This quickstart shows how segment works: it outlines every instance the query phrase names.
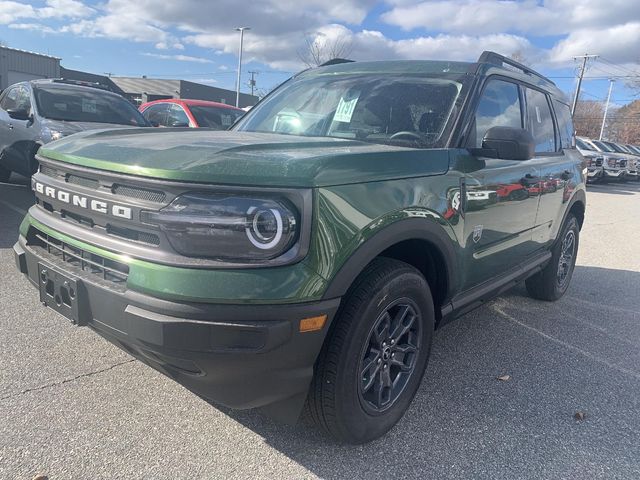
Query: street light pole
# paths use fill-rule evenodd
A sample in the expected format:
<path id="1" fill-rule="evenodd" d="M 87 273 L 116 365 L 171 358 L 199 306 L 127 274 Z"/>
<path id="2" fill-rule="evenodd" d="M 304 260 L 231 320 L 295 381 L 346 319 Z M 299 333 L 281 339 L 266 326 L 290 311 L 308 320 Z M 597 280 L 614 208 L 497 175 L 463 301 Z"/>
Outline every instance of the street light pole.
<path id="1" fill-rule="evenodd" d="M 240 38 L 238 58 L 237 80 L 236 85 L 236 102 L 235 106 L 239 107 L 240 90 L 241 80 L 241 66 L 242 62 L 243 42 L 244 31 L 250 29 L 250 27 L 237 27 L 235 30 L 240 32 Z"/>
<path id="2" fill-rule="evenodd" d="M 605 127 L 608 109 L 609 107 L 610 99 L 612 91 L 613 84 L 615 80 L 613 79 L 609 79 L 610 84 L 609 87 L 608 94 L 605 107 L 602 124 L 599 138 L 600 142 L 602 139 Z"/>

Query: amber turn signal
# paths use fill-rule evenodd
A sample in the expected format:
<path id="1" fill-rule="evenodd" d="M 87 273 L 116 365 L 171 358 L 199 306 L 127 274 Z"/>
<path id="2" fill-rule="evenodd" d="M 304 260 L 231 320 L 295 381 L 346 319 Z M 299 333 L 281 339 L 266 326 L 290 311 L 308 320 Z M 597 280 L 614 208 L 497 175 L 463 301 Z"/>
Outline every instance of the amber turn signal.
<path id="1" fill-rule="evenodd" d="M 300 325 L 299 329 L 301 333 L 315 331 L 322 329 L 327 319 L 327 314 L 318 316 L 307 318 L 300 320 Z"/>

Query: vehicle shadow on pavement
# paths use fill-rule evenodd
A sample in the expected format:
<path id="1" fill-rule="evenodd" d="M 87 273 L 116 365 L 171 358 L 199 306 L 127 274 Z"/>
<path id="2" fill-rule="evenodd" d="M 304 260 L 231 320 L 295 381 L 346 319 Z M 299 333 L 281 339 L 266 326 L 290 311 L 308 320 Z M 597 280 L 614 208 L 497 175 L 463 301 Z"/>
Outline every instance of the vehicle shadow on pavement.
<path id="1" fill-rule="evenodd" d="M 30 206 L 34 204 L 35 198 L 29 187 L 29 179 L 19 175 L 13 174 L 9 181 L 0 183 L 0 248 L 11 248 L 18 238 L 18 228 L 26 212 Z"/>
<path id="2" fill-rule="evenodd" d="M 440 329 L 435 336 L 431 358 L 424 380 L 412 405 L 399 424 L 381 439 L 366 445 L 341 446 L 322 434 L 305 418 L 295 426 L 278 425 L 259 413 L 224 411 L 230 417 L 263 437 L 268 444 L 321 478 L 404 478 L 640 478 L 640 443 L 637 436 L 640 426 L 640 355 L 637 346 L 640 342 L 640 272 L 577 266 L 569 293 L 557 303 L 538 302 L 528 297 L 524 287 L 520 286 L 473 312 Z M 585 413 L 584 421 L 575 420 L 576 411 Z M 601 294 L 604 286 L 610 287 L 605 298 Z M 504 375 L 510 376 L 506 382 L 497 378 Z"/>
<path id="3" fill-rule="evenodd" d="M 615 194 L 622 195 L 633 195 L 636 193 L 640 192 L 640 182 L 632 181 L 620 182 L 590 183 L 587 187 L 588 192 L 598 192 Z"/>

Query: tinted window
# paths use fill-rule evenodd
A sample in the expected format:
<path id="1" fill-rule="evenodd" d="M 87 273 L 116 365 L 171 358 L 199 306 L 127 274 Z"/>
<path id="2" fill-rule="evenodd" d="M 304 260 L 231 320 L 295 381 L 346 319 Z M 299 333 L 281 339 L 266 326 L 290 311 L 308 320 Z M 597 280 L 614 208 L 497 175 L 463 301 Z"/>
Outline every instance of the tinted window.
<path id="1" fill-rule="evenodd" d="M 169 111 L 168 121 L 167 122 L 168 126 L 173 127 L 188 127 L 190 123 L 189 119 L 187 115 L 181 106 L 176 104 L 171 104 Z"/>
<path id="2" fill-rule="evenodd" d="M 472 134 L 474 138 L 470 139 L 470 145 L 478 148 L 482 147 L 482 140 L 487 131 L 492 127 L 499 126 L 522 128 L 521 111 L 521 107 L 517 85 L 507 82 L 499 80 L 491 80 L 484 89 L 477 108 L 475 116 L 475 128 Z"/>
<path id="3" fill-rule="evenodd" d="M 576 143 L 577 147 L 581 150 L 594 150 L 594 147 L 592 146 L 580 139 L 576 139 Z"/>
<path id="4" fill-rule="evenodd" d="M 538 91 L 526 88 L 527 112 L 527 128 L 533 136 L 535 144 L 535 153 L 556 152 L 555 139 L 555 133 L 553 120 L 546 95 Z"/>
<path id="5" fill-rule="evenodd" d="M 244 112 L 228 108 L 196 105 L 193 105 L 189 107 L 192 114 L 200 127 L 215 128 L 213 129 L 226 130 L 239 118 L 244 114 Z"/>
<path id="6" fill-rule="evenodd" d="M 154 126 L 167 126 L 167 120 L 170 104 L 166 103 L 162 103 L 158 104 L 152 105 L 145 109 L 143 113 L 144 117 Z"/>
<path id="7" fill-rule="evenodd" d="M 67 86 L 53 85 L 51 86 L 38 86 L 34 91 L 38 112 L 42 117 L 58 120 L 77 122 L 90 122 L 140 126 L 147 126 L 145 119 L 135 107 L 121 96 L 95 89 Z"/>
<path id="8" fill-rule="evenodd" d="M 618 146 L 618 145 L 611 142 L 602 142 L 610 148 L 610 151 L 618 153 L 625 153 L 623 149 Z"/>
<path id="9" fill-rule="evenodd" d="M 615 153 L 615 150 L 604 143 L 604 142 L 596 140 L 591 141 L 601 152 L 614 153 Z"/>
<path id="10" fill-rule="evenodd" d="M 572 140 L 575 134 L 575 132 L 569 106 L 554 99 L 553 103 L 560 136 L 561 146 L 563 148 L 572 148 Z"/>

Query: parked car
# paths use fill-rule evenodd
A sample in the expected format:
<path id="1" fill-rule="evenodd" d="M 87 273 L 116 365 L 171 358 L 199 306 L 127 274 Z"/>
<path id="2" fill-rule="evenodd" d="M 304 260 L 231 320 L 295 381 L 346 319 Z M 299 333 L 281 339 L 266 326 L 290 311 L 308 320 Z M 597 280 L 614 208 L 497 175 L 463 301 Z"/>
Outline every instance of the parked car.
<path id="1" fill-rule="evenodd" d="M 587 138 L 576 137 L 576 147 L 585 159 L 588 171 L 587 174 L 587 180 L 590 182 L 596 182 L 601 181 L 604 177 L 604 156 L 602 152 L 598 150 L 596 146 L 592 144 Z"/>
<path id="2" fill-rule="evenodd" d="M 380 437 L 397 423 L 411 403 L 424 374 L 435 329 L 523 280 L 531 297 L 552 302 L 566 294 L 574 268 L 586 204 L 584 159 L 573 146 L 573 127 L 567 98 L 552 82 L 524 65 L 487 51 L 474 63 L 443 61 L 405 61 L 344 63 L 310 69 L 286 81 L 226 132 L 203 130 L 185 133 L 170 129 L 79 133 L 40 149 L 41 169 L 31 180 L 37 201 L 21 224 L 19 239 L 14 247 L 17 266 L 36 288 L 41 301 L 76 324 L 89 326 L 114 344 L 212 402 L 237 409 L 260 408 L 279 419 L 295 420 L 305 405 L 318 426 L 342 442 L 362 443 Z M 523 186 L 547 178 L 562 178 L 564 188 L 530 197 Z M 510 201 L 494 202 L 490 192 L 498 185 L 520 186 L 504 193 Z M 484 200 L 483 208 L 470 208 L 470 192 Z"/>
<path id="3" fill-rule="evenodd" d="M 638 180 L 637 158 L 634 154 L 630 152 L 624 147 L 613 142 L 607 141 L 600 141 L 605 145 L 609 147 L 609 148 L 622 156 L 626 161 L 625 172 L 626 170 L 625 180 Z"/>
<path id="4" fill-rule="evenodd" d="M 210 128 L 218 130 L 225 130 L 232 126 L 237 120 L 245 114 L 244 110 L 225 104 L 210 101 L 183 99 L 163 99 L 146 103 L 138 107 L 140 111 L 153 126 L 181 128 L 189 127 L 194 128 Z"/>
<path id="5" fill-rule="evenodd" d="M 597 151 L 602 154 L 603 160 L 603 180 L 625 180 L 627 177 L 627 159 L 621 154 L 601 141 L 583 138 L 580 139 L 585 142 Z"/>
<path id="6" fill-rule="evenodd" d="M 37 166 L 35 154 L 42 145 L 80 131 L 105 128 L 124 127 L 141 127 L 150 126 L 134 106 L 120 95 L 92 86 L 86 82 L 77 82 L 59 79 L 47 79 L 17 83 L 4 90 L 0 96 L 0 181 L 7 181 L 12 171 L 28 176 L 36 172 Z"/>

